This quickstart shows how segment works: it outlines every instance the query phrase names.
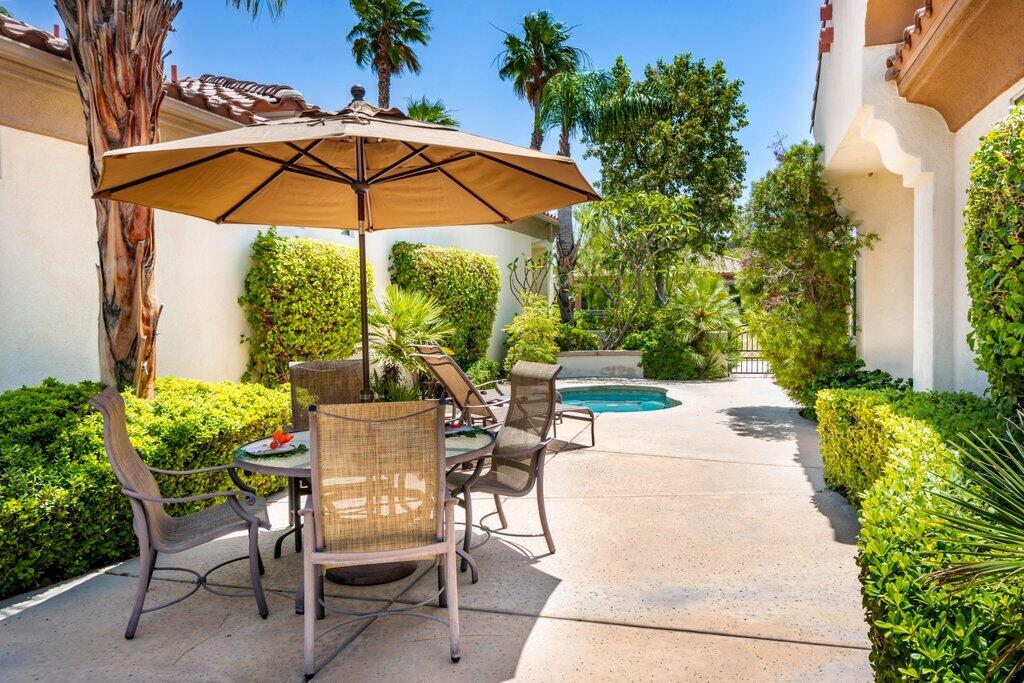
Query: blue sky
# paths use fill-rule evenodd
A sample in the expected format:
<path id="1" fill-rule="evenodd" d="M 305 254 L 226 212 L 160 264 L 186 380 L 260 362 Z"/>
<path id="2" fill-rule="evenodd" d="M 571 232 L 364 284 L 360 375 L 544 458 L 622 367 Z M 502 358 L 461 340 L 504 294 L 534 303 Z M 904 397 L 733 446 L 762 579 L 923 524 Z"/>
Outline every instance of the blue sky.
<path id="1" fill-rule="evenodd" d="M 525 13 L 544 8 L 574 28 L 575 43 L 589 54 L 596 68 L 608 68 L 620 53 L 637 76 L 645 64 L 686 51 L 709 61 L 722 59 L 731 78 L 741 78 L 751 124 L 739 135 L 748 155 L 748 180 L 758 178 L 775 163 L 768 148 L 778 131 L 791 143 L 807 137 L 816 62 L 818 0 L 547 0 L 538 2 L 514 0 L 426 0 L 434 14 L 431 44 L 418 50 L 423 67 L 420 76 L 406 74 L 392 82 L 392 105 L 404 106 L 405 97 L 442 97 L 454 111 L 464 130 L 525 145 L 529 142 L 531 118 L 528 106 L 514 97 L 510 84 L 497 78 L 493 61 L 500 50 L 501 34 L 494 26 L 512 31 Z M 354 20 L 347 0 L 291 0 L 277 23 L 263 17 L 255 23 L 220 0 L 186 0 L 167 44 L 172 53 L 167 64 L 177 64 L 181 75 L 213 74 L 293 86 L 319 106 L 334 109 L 347 104 L 351 83 L 360 82 L 367 86 L 368 99 L 376 100 L 376 76 L 355 66 L 345 37 Z M 17 17 L 42 28 L 51 28 L 58 18 L 50 0 L 3 0 L 3 4 Z M 581 160 L 582 150 L 577 144 L 573 151 L 590 180 L 598 180 L 599 168 L 593 160 Z M 547 151 L 554 151 L 556 140 L 553 134 L 544 142 Z"/>

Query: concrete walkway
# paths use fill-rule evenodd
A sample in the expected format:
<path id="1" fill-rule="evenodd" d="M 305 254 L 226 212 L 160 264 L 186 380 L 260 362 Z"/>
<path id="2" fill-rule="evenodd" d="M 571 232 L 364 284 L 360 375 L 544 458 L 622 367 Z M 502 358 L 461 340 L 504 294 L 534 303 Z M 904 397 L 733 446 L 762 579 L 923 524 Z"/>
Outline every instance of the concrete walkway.
<path id="1" fill-rule="evenodd" d="M 547 556 L 533 498 L 508 500 L 509 535 L 475 530 L 481 579 L 475 586 L 461 576 L 462 662 L 449 663 L 446 631 L 433 621 L 398 617 L 338 626 L 344 618 L 333 614 L 318 627 L 320 660 L 339 647 L 341 653 L 325 663 L 316 680 L 437 680 L 442 677 L 477 681 L 594 679 L 603 680 L 871 680 L 855 562 L 856 516 L 841 496 L 825 489 L 814 425 L 800 418 L 780 390 L 764 378 L 744 378 L 719 383 L 665 383 L 681 405 L 670 410 L 638 414 L 605 414 L 598 419 L 596 449 L 561 451 L 547 465 L 548 510 L 558 551 Z M 264 538 L 271 617 L 260 621 L 251 598 L 225 598 L 202 593 L 166 610 L 143 616 L 135 641 L 121 637 L 135 588 L 136 561 L 0 605 L 0 677 L 7 681 L 38 680 L 301 680 L 301 620 L 292 611 L 293 591 L 302 566 L 296 553 L 270 560 L 274 531 Z M 422 566 L 412 578 L 367 590 L 327 585 L 336 605 L 346 610 L 415 604 L 437 589 L 432 566 Z M 234 537 L 162 561 L 179 566 L 207 567 L 244 553 L 244 538 Z M 182 594 L 183 579 L 166 572 L 152 584 L 148 605 Z M 241 562 L 214 573 L 212 580 L 241 589 L 249 584 Z M 277 528 L 283 523 L 284 508 L 280 500 L 272 507 Z M 477 515 L 494 511 L 489 497 L 481 497 Z M 486 528 L 498 525 L 493 513 L 481 521 Z"/>

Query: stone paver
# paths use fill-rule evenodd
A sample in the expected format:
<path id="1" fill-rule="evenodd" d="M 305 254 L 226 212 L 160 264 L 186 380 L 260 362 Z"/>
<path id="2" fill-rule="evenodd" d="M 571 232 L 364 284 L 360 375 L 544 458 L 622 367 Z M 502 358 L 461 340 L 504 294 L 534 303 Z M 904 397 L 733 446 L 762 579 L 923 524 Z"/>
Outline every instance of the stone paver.
<path id="1" fill-rule="evenodd" d="M 596 449 L 563 450 L 547 462 L 547 500 L 558 552 L 549 556 L 540 533 L 533 496 L 505 502 L 510 528 L 499 531 L 490 498 L 482 495 L 475 507 L 485 529 L 474 529 L 481 580 L 476 584 L 461 576 L 463 659 L 457 666 L 447 660 L 446 631 L 432 621 L 396 617 L 336 627 L 344 618 L 331 614 L 322 628 L 317 654 L 326 662 L 317 680 L 370 679 L 556 680 L 583 677 L 601 680 L 871 680 L 855 562 L 856 514 L 842 498 L 824 487 L 814 425 L 800 418 L 780 390 L 764 378 L 742 378 L 718 383 L 665 383 L 682 405 L 667 411 L 599 416 Z M 271 616 L 262 622 L 250 599 L 202 595 L 143 618 L 134 642 L 121 637 L 134 589 L 135 559 L 73 585 L 0 604 L 0 670 L 5 680 L 301 680 L 301 620 L 291 612 L 291 597 L 302 563 L 287 543 L 284 558 L 269 560 L 274 533 L 263 538 Z M 433 570 L 425 565 L 418 574 L 391 585 L 358 589 L 327 584 L 344 609 L 413 604 L 429 597 L 437 588 Z M 243 537 L 230 537 L 171 559 L 175 565 L 206 567 L 245 552 Z M 244 589 L 249 580 L 242 564 L 220 569 L 210 580 Z M 187 586 L 166 578 L 154 580 L 150 605 L 180 594 Z M 283 502 L 271 506 L 277 527 L 283 523 Z"/>

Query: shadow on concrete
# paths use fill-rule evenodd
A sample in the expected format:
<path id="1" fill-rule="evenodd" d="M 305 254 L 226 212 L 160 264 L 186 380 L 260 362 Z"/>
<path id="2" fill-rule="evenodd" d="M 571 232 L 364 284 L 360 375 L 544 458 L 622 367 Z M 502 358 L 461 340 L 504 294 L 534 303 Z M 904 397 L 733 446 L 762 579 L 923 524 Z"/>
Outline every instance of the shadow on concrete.
<path id="1" fill-rule="evenodd" d="M 806 478 L 813 488 L 812 502 L 817 510 L 829 520 L 835 541 L 849 545 L 856 544 L 859 527 L 856 511 L 841 494 L 829 489 L 825 481 L 816 424 L 802 417 L 795 408 L 775 406 L 743 406 L 730 408 L 722 411 L 728 417 L 728 425 L 737 435 L 752 439 L 795 442 L 796 447 L 793 460 L 802 467 Z"/>

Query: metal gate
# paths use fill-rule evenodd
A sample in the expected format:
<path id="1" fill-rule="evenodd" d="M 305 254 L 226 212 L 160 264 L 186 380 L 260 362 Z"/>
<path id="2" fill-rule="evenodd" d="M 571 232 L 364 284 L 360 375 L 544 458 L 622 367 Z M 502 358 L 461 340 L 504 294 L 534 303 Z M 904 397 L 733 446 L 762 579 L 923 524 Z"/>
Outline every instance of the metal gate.
<path id="1" fill-rule="evenodd" d="M 759 375 L 770 374 L 771 369 L 767 361 L 763 358 L 760 347 L 756 339 L 749 333 L 744 332 L 741 336 L 741 356 L 737 365 L 732 368 L 732 374 L 743 375 Z"/>

